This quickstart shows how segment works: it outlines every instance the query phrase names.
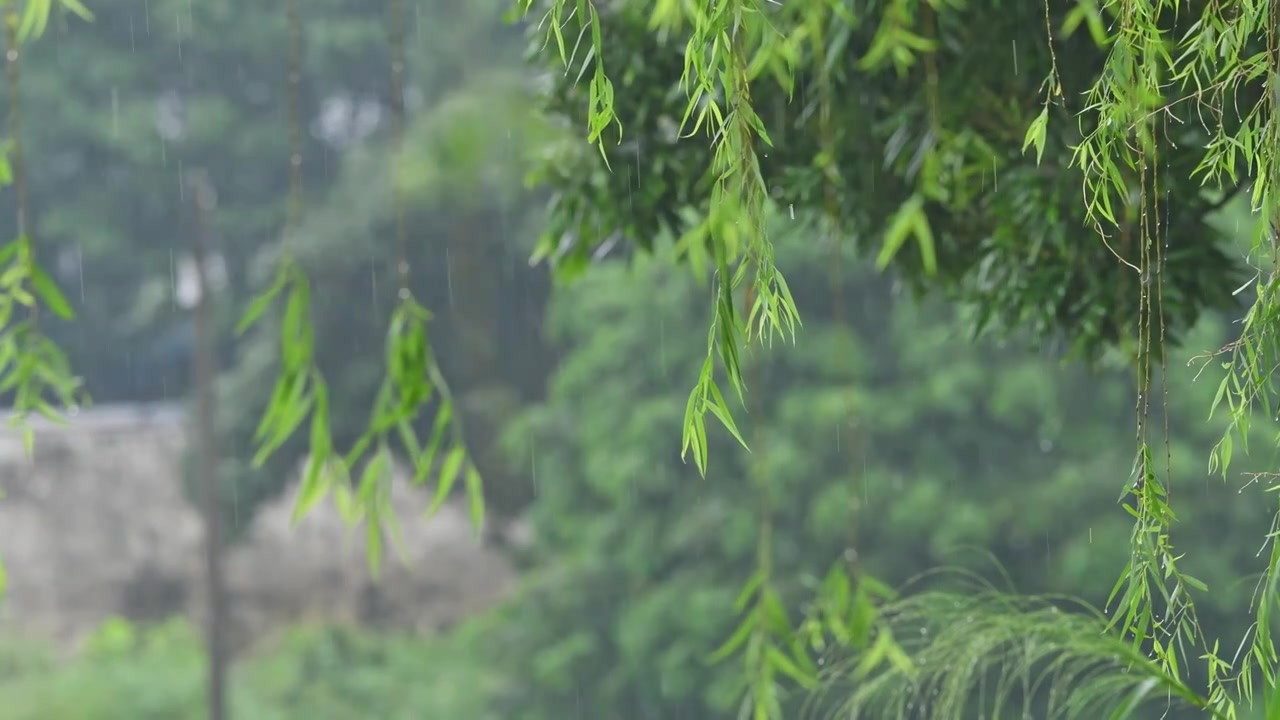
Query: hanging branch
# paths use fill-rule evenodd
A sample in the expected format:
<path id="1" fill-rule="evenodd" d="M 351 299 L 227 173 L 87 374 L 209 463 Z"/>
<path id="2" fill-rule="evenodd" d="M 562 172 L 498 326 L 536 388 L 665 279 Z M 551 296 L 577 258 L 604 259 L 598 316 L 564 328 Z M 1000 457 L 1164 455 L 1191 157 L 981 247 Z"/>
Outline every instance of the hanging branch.
<path id="1" fill-rule="evenodd" d="M 68 321 L 75 316 L 72 307 L 53 280 L 38 264 L 30 230 L 30 216 L 21 135 L 20 68 L 21 43 L 24 38 L 37 36 L 47 22 L 49 4 L 29 3 L 20 21 L 15 0 L 10 0 L 3 6 L 6 42 L 5 73 L 9 106 L 9 137 L 0 160 L 0 184 L 13 184 L 17 238 L 0 248 L 0 393 L 14 392 L 10 425 L 20 430 L 27 454 L 34 452 L 34 432 L 29 423 L 30 413 L 36 412 L 55 422 L 63 422 L 62 414 L 56 406 L 69 407 L 88 400 L 61 349 L 43 334 L 40 327 L 41 307 Z"/>
<path id="2" fill-rule="evenodd" d="M 269 401 L 254 436 L 257 447 L 252 463 L 259 467 L 296 432 L 303 422 L 310 418 L 309 453 L 293 516 L 295 522 L 328 492 L 331 486 L 341 492 L 345 486 L 333 480 L 343 468 L 335 467 L 330 427 L 327 383 L 316 365 L 314 355 L 313 323 L 310 312 L 311 289 L 309 280 L 293 253 L 302 220 L 304 190 L 300 94 L 302 71 L 302 29 L 297 0 L 286 0 L 285 10 L 288 33 L 287 101 L 289 185 L 287 211 L 276 275 L 272 284 L 252 302 L 239 323 L 237 333 L 242 334 L 254 326 L 279 297 L 284 297 L 278 340 L 280 370 Z"/>
<path id="3" fill-rule="evenodd" d="M 482 478 L 467 453 L 461 426 L 449 388 L 435 360 L 427 328 L 432 314 L 415 299 L 410 286 L 411 268 L 402 172 L 406 117 L 404 96 L 406 67 L 403 30 L 404 24 L 402 0 L 390 0 L 388 11 L 388 39 L 390 52 L 391 162 L 390 180 L 395 219 L 396 265 L 398 303 L 392 315 L 386 336 L 385 377 L 374 404 L 367 430 L 345 457 L 346 466 L 355 467 L 372 447 L 375 453 L 361 477 L 358 493 L 367 516 L 366 535 L 370 560 L 376 570 L 381 550 L 381 522 L 386 520 L 395 539 L 399 534 L 389 495 L 390 443 L 392 436 L 399 440 L 414 469 L 413 484 L 422 484 L 436 470 L 436 490 L 427 514 L 438 512 L 459 478 L 463 479 L 469 502 L 471 518 L 477 533 L 482 529 L 484 514 Z M 438 395 L 438 404 L 429 439 L 424 443 L 414 429 L 420 413 Z M 438 464 L 437 458 L 446 445 L 448 450 Z"/>
<path id="4" fill-rule="evenodd" d="M 23 40 L 40 36 L 47 22 L 52 2 L 28 2 L 20 21 L 17 10 L 17 0 L 0 0 L 4 6 L 3 18 L 6 40 L 5 71 L 9 109 L 9 139 L 0 145 L 0 187 L 13 184 L 15 194 L 16 238 L 0 247 L 0 394 L 14 392 L 10 426 L 19 430 L 27 457 L 33 457 L 35 438 L 28 416 L 34 411 L 55 422 L 64 422 L 61 413 L 53 403 L 66 407 L 87 403 L 89 399 L 61 349 L 40 333 L 38 321 L 41 304 L 63 319 L 73 319 L 74 311 L 53 280 L 37 264 L 27 227 L 28 217 L 25 168 L 22 158 L 19 77 L 20 46 Z M 93 17 L 77 0 L 60 0 L 63 6 L 86 20 Z M 4 565 L 0 561 L 0 598 L 6 593 L 7 580 Z"/>
<path id="5" fill-rule="evenodd" d="M 679 238 L 678 248 L 698 275 L 713 277 L 712 318 L 706 357 L 688 400 L 683 424 L 682 457 L 691 456 L 696 467 L 705 475 L 708 458 L 706 415 L 712 414 L 741 445 L 746 446 L 716 376 L 723 372 L 741 405 L 746 403 L 740 364 L 742 339 L 769 343 L 778 333 L 793 340 L 801 319 L 782 273 L 773 264 L 773 248 L 764 227 L 769 198 L 761 173 L 756 144 L 773 145 L 762 121 L 752 106 L 750 87 L 754 74 L 767 70 L 790 85 L 794 77 L 788 36 L 777 31 L 761 2 L 752 0 L 711 3 L 659 3 L 650 21 L 658 32 L 681 31 L 688 20 L 693 20 L 681 82 L 690 98 L 680 127 L 687 137 L 704 130 L 711 139 L 713 161 L 707 172 L 714 181 L 711 199 L 703 217 Z M 596 144 L 608 165 L 603 132 L 616 125 L 621 140 L 622 125 L 614 110 L 614 86 L 605 72 L 600 8 L 591 1 L 549 0 L 544 22 L 548 44 L 554 43 L 566 68 L 583 78 L 589 64 L 594 68 L 589 83 L 588 141 Z M 755 297 L 745 313 L 739 312 L 734 294 L 746 284 L 752 286 Z M 570 53 L 565 30 L 572 21 L 580 31 Z M 519 10 L 528 15 L 536 0 L 518 0 Z M 590 32 L 590 44 L 579 61 L 578 48 Z M 534 258 L 547 256 L 554 250 L 543 245 Z"/>
<path id="6" fill-rule="evenodd" d="M 5 18 L 7 49 L 5 67 L 9 106 L 9 128 L 10 136 L 9 161 L 15 197 L 15 213 L 17 234 L 20 238 L 27 236 L 27 201 L 25 175 L 21 139 L 21 110 L 19 86 L 19 66 L 20 52 L 18 34 L 18 17 L 16 9 L 16 3 L 11 0 L 6 7 Z M 33 316 L 38 310 L 33 310 Z"/>

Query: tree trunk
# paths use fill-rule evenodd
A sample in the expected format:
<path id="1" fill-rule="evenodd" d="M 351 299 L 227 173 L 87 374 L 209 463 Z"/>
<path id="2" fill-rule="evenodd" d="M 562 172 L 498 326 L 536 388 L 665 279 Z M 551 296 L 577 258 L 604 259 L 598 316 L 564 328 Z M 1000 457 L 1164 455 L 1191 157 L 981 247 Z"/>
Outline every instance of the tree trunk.
<path id="1" fill-rule="evenodd" d="M 214 190 L 204 174 L 193 174 L 191 184 L 194 201 L 193 259 L 195 263 L 198 294 L 194 310 L 193 382 L 196 398 L 195 436 L 198 448 L 197 480 L 201 496 L 205 534 L 206 589 L 208 614 L 206 632 L 208 671 L 207 683 L 209 720 L 226 719 L 226 669 L 228 664 L 221 514 L 220 510 L 217 435 L 215 422 L 216 402 L 214 385 L 217 373 L 212 312 L 212 288 L 209 278 L 208 216 L 215 202 Z"/>

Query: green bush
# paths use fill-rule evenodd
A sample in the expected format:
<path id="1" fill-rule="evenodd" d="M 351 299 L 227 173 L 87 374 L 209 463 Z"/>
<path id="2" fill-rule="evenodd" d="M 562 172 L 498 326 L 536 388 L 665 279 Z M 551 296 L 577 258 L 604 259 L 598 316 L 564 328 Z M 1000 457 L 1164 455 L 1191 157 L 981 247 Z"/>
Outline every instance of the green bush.
<path id="1" fill-rule="evenodd" d="M 467 649 L 474 646 L 470 628 L 437 638 L 394 637 L 342 627 L 306 626 L 292 628 L 234 667 L 231 692 L 233 717 L 249 720 L 421 720 L 486 719 L 484 704 L 496 681 Z M 0 641 L 0 720 L 195 720 L 205 717 L 205 665 L 200 633 L 188 623 L 180 620 L 145 629 L 117 619 L 106 623 L 81 652 L 67 662 L 55 662 L 45 647 L 15 640 Z"/>

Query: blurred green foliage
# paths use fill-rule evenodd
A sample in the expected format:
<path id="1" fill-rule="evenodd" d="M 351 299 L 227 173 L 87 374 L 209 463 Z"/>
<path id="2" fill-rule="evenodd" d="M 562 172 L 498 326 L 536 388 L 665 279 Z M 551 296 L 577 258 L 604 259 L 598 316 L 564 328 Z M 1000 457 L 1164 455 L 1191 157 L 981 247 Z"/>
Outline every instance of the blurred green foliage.
<path id="1" fill-rule="evenodd" d="M 409 201 L 415 289 L 433 311 L 446 374 L 460 385 L 478 462 L 509 510 L 529 503 L 537 540 L 526 553 L 527 586 L 503 608 L 446 638 L 414 640 L 323 628 L 300 628 L 241 663 L 233 695 L 240 718 L 467 718 L 710 720 L 733 717 L 743 681 L 738 667 L 705 662 L 734 626 L 733 600 L 756 566 L 756 539 L 768 519 L 775 579 L 795 620 L 834 561 L 897 584 L 938 564 L 971 564 L 991 576 L 990 553 L 1020 590 L 1084 593 L 1097 603 L 1124 561 L 1130 520 L 1115 503 L 1131 469 L 1134 383 L 1120 371 L 1089 372 L 999 341 L 968 343 L 967 330 L 989 318 L 1045 338 L 1082 327 L 1093 340 L 1123 335 L 1136 295 L 1120 284 L 1113 258 L 1079 226 L 1078 187 L 1061 168 L 1034 168 L 1018 149 L 1039 74 L 1009 77 L 1005 43 L 975 40 L 977 29 L 1007 38 L 1041 30 L 1040 6 L 975 3 L 972 16 L 944 21 L 950 150 L 996 168 L 968 182 L 1001 189 L 931 210 L 947 292 L 978 305 L 979 312 L 912 300 L 902 290 L 919 280 L 910 253 L 900 255 L 905 285 L 861 261 L 909 188 L 917 149 L 934 143 L 914 81 L 846 69 L 835 76 L 846 201 L 838 210 L 855 239 L 836 243 L 808 217 L 824 200 L 812 114 L 775 134 L 781 145 L 765 163 L 787 217 L 774 219 L 778 253 L 806 322 L 797 345 L 750 351 L 748 412 L 736 413 L 753 452 L 715 435 L 716 466 L 705 480 L 680 461 L 676 436 L 710 319 L 705 288 L 671 262 L 663 239 L 700 196 L 706 144 L 674 142 L 679 48 L 643 27 L 639 3 L 621 3 L 607 25 L 626 143 L 608 147 L 616 172 L 607 174 L 590 145 L 552 142 L 563 127 L 533 119 L 496 3 L 463 13 L 429 1 L 415 21 L 413 71 L 423 108 L 407 134 L 408 171 L 401 178 Z M 83 319 L 76 327 L 52 326 L 103 399 L 177 396 L 184 388 L 182 364 L 159 351 L 187 324 L 173 299 L 174 258 L 184 247 L 183 167 L 207 167 L 221 193 L 215 224 L 229 266 L 230 298 L 247 298 L 278 254 L 288 131 L 276 106 L 285 71 L 282 17 L 254 13 L 243 0 L 104 5 L 92 30 L 54 26 L 52 40 L 33 49 L 26 82 L 32 128 L 39 245 Z M 377 122 L 364 137 L 352 127 L 384 110 L 385 36 L 381 15 L 352 0 L 306 3 L 306 112 L 322 116 L 326 101 L 346 101 L 349 144 L 307 133 L 308 211 L 296 252 L 313 279 L 318 360 L 331 382 L 339 444 L 358 436 L 380 373 L 378 352 L 392 298 L 391 179 Z M 1227 339 L 1224 319 L 1201 311 L 1222 300 L 1232 271 L 1203 221 L 1214 200 L 1178 185 L 1168 280 L 1184 341 L 1167 362 L 1171 466 L 1188 572 L 1210 584 L 1201 606 L 1210 633 L 1237 631 L 1269 506 L 1239 499 L 1237 482 L 1207 477 L 1204 459 L 1221 426 L 1202 420 L 1217 386 L 1216 365 L 1194 384 L 1186 359 Z M 203 705 L 199 636 L 182 623 L 142 631 L 113 622 L 76 658 L 62 663 L 35 646 L 0 644 L 0 720 L 97 720 L 199 717 Z M 249 471 L 245 452 L 271 379 L 275 334 L 269 322 L 234 348 L 235 365 L 224 379 L 229 491 L 246 523 L 249 506 L 279 490 L 304 448 L 294 442 L 267 469 Z M 548 148 L 537 188 L 554 187 L 551 229 L 563 264 L 589 265 L 616 229 L 655 248 L 631 266 L 602 262 L 554 299 L 545 318 L 559 364 L 542 352 L 545 279 L 527 265 L 539 197 L 518 190 L 527 150 Z M 1096 48 L 1079 36 L 1059 50 L 1085 59 L 1070 74 L 1096 70 Z M 551 106 L 573 117 L 583 100 L 564 79 Z M 1048 144 L 1060 150 L 1074 139 L 1056 109 Z M 1024 42 L 1017 57 L 1027 67 L 1044 62 L 1042 45 Z M 782 95 L 761 93 L 762 114 L 782 111 Z M 963 132 L 986 123 L 990 148 Z"/>
<path id="2" fill-rule="evenodd" d="M 762 508 L 771 522 L 774 577 L 795 622 L 824 570 L 839 558 L 894 586 L 941 564 L 969 566 L 996 581 L 1006 571 L 1017 591 L 1079 594 L 1099 606 L 1127 557 L 1131 518 L 1116 503 L 1128 480 L 1133 456 L 1133 379 L 1123 372 L 1090 372 L 1012 343 L 968 342 L 962 317 L 939 303 L 917 303 L 842 246 L 838 252 L 805 221 L 783 217 L 773 225 L 779 265 L 785 265 L 807 321 L 796 344 L 753 351 L 745 362 L 751 390 L 740 425 L 752 443 L 752 453 L 734 452 L 727 434 L 716 439 L 721 464 L 704 479 L 681 461 L 673 438 L 706 333 L 706 297 L 690 274 L 657 255 L 632 264 L 597 267 L 552 299 L 548 329 L 566 353 L 551 378 L 547 402 L 524 413 L 506 435 L 512 454 L 539 491 L 531 509 L 537 536 L 529 583 L 498 643 L 515 679 L 503 709 L 533 720 L 583 716 L 646 720 L 734 718 L 742 679 L 734 663 L 711 667 L 704 661 L 735 625 L 734 598 L 753 569 Z M 1203 420 L 1218 380 L 1213 367 L 1196 383 L 1189 351 L 1170 350 L 1168 455 L 1180 509 L 1177 542 L 1190 550 L 1185 571 L 1208 582 L 1212 592 L 1199 600 L 1209 632 L 1238 632 L 1252 585 L 1243 578 L 1258 569 L 1254 541 L 1270 522 L 1268 503 L 1240 502 L 1239 481 L 1208 477 L 1205 458 L 1221 427 Z M 1190 333 L 1189 348 L 1214 348 L 1222 343 L 1223 325 L 1209 318 Z"/>
<path id="3" fill-rule="evenodd" d="M 235 666 L 231 709 L 236 717 L 258 720 L 447 719 L 496 720 L 481 704 L 497 681 L 495 674 L 478 662 L 466 627 L 447 638 L 427 639 L 402 638 L 340 627 L 300 626 L 263 645 Z M 73 660 L 57 661 L 39 646 L 10 640 L 0 642 L 0 720 L 195 720 L 204 716 L 204 651 L 199 633 L 183 620 L 143 629 L 117 619 L 106 623 Z"/>

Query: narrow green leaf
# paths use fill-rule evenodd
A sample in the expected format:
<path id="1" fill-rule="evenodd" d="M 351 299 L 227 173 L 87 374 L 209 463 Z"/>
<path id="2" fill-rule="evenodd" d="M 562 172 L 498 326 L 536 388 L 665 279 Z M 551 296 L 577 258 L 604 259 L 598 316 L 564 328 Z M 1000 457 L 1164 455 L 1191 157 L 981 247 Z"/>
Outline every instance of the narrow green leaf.
<path id="1" fill-rule="evenodd" d="M 366 553 L 371 575 L 375 579 L 379 576 L 383 554 L 383 542 L 382 529 L 375 517 L 371 516 L 366 518 Z"/>
<path id="2" fill-rule="evenodd" d="M 28 0 L 17 33 L 19 41 L 24 41 L 30 38 L 42 35 L 46 26 L 51 8 L 51 0 Z"/>
<path id="3" fill-rule="evenodd" d="M 885 235 L 882 247 L 876 259 L 876 265 L 879 270 L 886 269 L 897 253 L 906 242 L 913 228 L 916 213 L 920 212 L 923 204 L 923 198 L 918 195 L 914 195 L 901 205 L 890 221 L 885 231 Z"/>
<path id="4" fill-rule="evenodd" d="M 1022 150 L 1025 154 L 1028 147 L 1034 146 L 1036 150 L 1036 158 L 1037 164 L 1041 163 L 1047 136 L 1048 107 L 1047 104 L 1029 126 L 1024 137 Z"/>
<path id="5" fill-rule="evenodd" d="M 767 586 L 760 595 L 761 608 L 769 630 L 779 636 L 786 636 L 792 631 L 785 609 L 777 593 Z"/>
<path id="6" fill-rule="evenodd" d="M 327 458 L 322 458 L 313 453 L 308 459 L 303 481 L 294 508 L 290 522 L 295 525 L 318 503 L 327 495 L 330 485 L 322 470 Z"/>
<path id="7" fill-rule="evenodd" d="M 91 11 L 78 0 L 60 0 L 62 6 L 85 21 L 89 22 L 93 21 L 94 17 Z"/>
<path id="8" fill-rule="evenodd" d="M 1181 579 L 1188 585 L 1197 590 L 1203 592 L 1207 592 L 1208 588 L 1207 584 L 1197 578 L 1184 574 L 1180 574 Z"/>
<path id="9" fill-rule="evenodd" d="M 362 512 L 351 491 L 347 479 L 343 478 L 333 484 L 334 504 L 348 529 L 352 529 L 362 516 Z"/>
<path id="10" fill-rule="evenodd" d="M 710 411 L 720 420 L 722 424 L 741 445 L 745 449 L 750 449 L 737 427 L 735 422 L 724 404 L 724 399 L 715 383 L 711 382 L 709 386 L 709 391 L 713 398 L 705 404 L 706 409 Z"/>
<path id="11" fill-rule="evenodd" d="M 34 291 L 47 308 L 63 319 L 69 320 L 74 318 L 74 312 L 70 304 L 52 279 L 42 270 L 38 267 L 33 265 L 30 269 L 30 279 Z"/>
<path id="12" fill-rule="evenodd" d="M 446 457 L 441 467 L 441 471 L 437 481 L 437 490 L 427 512 L 429 516 L 437 512 L 448 497 L 457 479 L 465 457 L 465 450 L 460 446 L 454 446 Z"/>
<path id="13" fill-rule="evenodd" d="M 810 689 L 816 686 L 817 679 L 804 671 L 789 657 L 775 646 L 769 646 L 766 650 L 766 656 L 771 665 L 794 680 L 805 689 Z"/>
<path id="14" fill-rule="evenodd" d="M 265 312 L 280 293 L 284 284 L 278 279 L 271 287 L 254 299 L 241 318 L 237 325 L 236 330 L 237 335 L 241 335 L 254 325 Z"/>
<path id="15" fill-rule="evenodd" d="M 921 254 L 922 264 L 926 274 L 931 276 L 937 274 L 937 265 L 936 246 L 930 223 L 927 216 L 922 210 L 917 215 L 913 224 L 914 232 Z"/>
<path id="16" fill-rule="evenodd" d="M 709 664 L 717 664 L 730 656 L 746 643 L 755 627 L 754 623 L 747 620 L 739 624 L 732 635 L 719 647 L 706 657 L 705 662 Z"/>
<path id="17" fill-rule="evenodd" d="M 379 448 L 366 464 L 360 478 L 357 489 L 358 499 L 367 509 L 372 508 L 376 514 L 378 497 L 379 485 L 385 473 L 390 470 L 389 453 L 383 448 Z"/>
<path id="18" fill-rule="evenodd" d="M 478 470 L 474 465 L 468 464 L 465 473 L 465 485 L 469 502 L 470 516 L 475 532 L 479 535 L 483 529 L 485 510 L 485 504 L 482 480 Z"/>
<path id="19" fill-rule="evenodd" d="M 739 613 L 743 612 L 764 581 L 765 575 L 762 570 L 758 569 L 744 585 L 734 602 L 734 608 Z"/>
<path id="20" fill-rule="evenodd" d="M 442 444 L 445 432 L 452 418 L 452 403 L 446 398 L 438 409 L 429 441 L 421 456 L 420 463 L 415 476 L 415 483 L 420 484 L 425 480 L 426 476 L 434 465 L 436 456 Z"/>

